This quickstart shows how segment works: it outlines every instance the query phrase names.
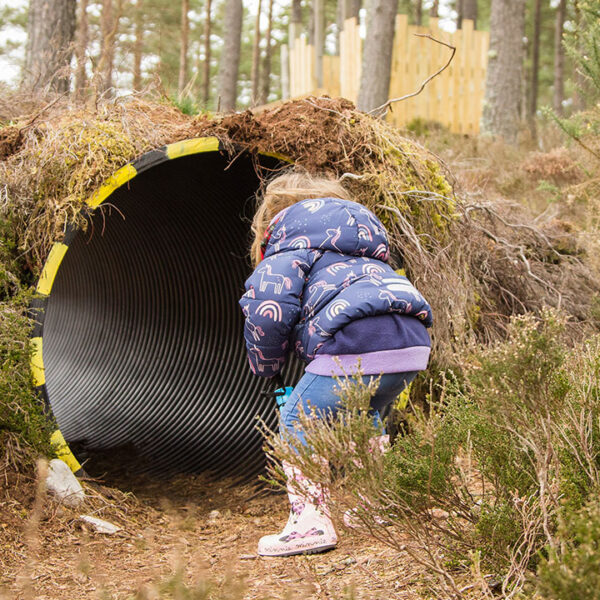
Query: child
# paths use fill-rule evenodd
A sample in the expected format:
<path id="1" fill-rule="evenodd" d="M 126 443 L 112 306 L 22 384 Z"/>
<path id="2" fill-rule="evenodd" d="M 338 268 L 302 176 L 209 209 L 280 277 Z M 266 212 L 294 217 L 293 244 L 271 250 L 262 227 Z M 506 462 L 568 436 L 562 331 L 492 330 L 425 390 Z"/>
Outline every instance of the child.
<path id="1" fill-rule="evenodd" d="M 350 200 L 344 188 L 336 181 L 292 172 L 270 181 L 253 221 L 254 240 L 251 251 L 255 270 L 246 283 L 246 292 L 240 301 L 246 319 L 244 332 L 251 370 L 258 375 L 271 378 L 281 370 L 289 349 L 309 365 L 281 411 L 280 426 L 305 444 L 304 435 L 294 427 L 300 411 L 315 410 L 318 417 L 335 416 L 339 400 L 334 376 L 356 373 L 360 360 L 360 370 L 366 382 L 381 375 L 380 384 L 371 402 L 374 419 L 379 420 L 379 411 L 388 406 L 427 364 L 430 350 L 430 340 L 426 328 L 432 325 L 431 308 L 406 278 L 399 275 L 387 264 L 389 250 L 386 232 L 380 221 L 365 207 Z M 260 555 L 279 556 L 322 551 L 336 546 L 337 538 L 326 505 L 326 490 L 309 480 L 290 464 L 284 463 L 291 509 L 287 525 L 281 533 L 262 537 L 257 548 Z M 372 440 L 372 444 L 384 447 L 387 435 Z"/>

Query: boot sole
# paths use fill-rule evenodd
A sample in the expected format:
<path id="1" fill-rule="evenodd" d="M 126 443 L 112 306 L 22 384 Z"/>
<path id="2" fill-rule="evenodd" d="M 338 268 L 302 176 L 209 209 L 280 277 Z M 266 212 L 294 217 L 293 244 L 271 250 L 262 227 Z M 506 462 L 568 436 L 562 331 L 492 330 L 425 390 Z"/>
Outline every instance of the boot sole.
<path id="1" fill-rule="evenodd" d="M 292 550 L 287 552 L 267 554 L 265 553 L 259 553 L 258 552 L 259 556 L 274 557 L 285 557 L 295 555 L 310 554 L 314 554 L 323 552 L 334 549 L 336 548 L 337 544 L 332 544 L 328 545 L 312 548 L 308 549 L 302 549 Z"/>

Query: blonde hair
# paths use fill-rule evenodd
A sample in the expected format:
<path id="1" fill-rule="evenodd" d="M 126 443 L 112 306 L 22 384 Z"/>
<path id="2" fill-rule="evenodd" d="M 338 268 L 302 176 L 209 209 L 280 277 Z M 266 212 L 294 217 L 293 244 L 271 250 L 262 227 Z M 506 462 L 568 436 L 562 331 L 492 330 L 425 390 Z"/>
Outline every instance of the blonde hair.
<path id="1" fill-rule="evenodd" d="M 266 231 L 274 217 L 282 210 L 302 200 L 327 197 L 331 197 L 350 200 L 350 195 L 337 180 L 332 179 L 322 176 L 313 176 L 305 172 L 293 171 L 275 178 L 267 185 L 254 217 L 251 228 L 254 237 L 251 248 L 251 255 L 253 267 L 262 261 L 261 245 Z"/>

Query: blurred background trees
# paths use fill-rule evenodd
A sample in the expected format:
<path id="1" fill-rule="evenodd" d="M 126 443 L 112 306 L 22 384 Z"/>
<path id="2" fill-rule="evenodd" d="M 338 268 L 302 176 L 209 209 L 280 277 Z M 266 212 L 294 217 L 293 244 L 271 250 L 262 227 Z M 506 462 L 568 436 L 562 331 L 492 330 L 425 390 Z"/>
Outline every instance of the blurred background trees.
<path id="1" fill-rule="evenodd" d="M 93 0 L 10 0 L 0 11 L 0 55 L 2 78 L 14 87 L 63 93 L 71 91 L 80 99 L 91 93 L 113 95 L 142 90 L 149 84 L 159 84 L 163 92 L 186 110 L 230 110 L 277 100 L 287 95 L 286 46 L 302 35 L 314 44 L 316 56 L 339 52 L 339 33 L 347 17 L 358 16 L 365 32 L 363 66 L 359 105 L 367 110 L 387 100 L 390 43 L 394 25 L 390 15 L 397 11 L 408 15 L 410 23 L 427 26 L 430 18 L 439 16 L 444 29 L 462 28 L 463 19 L 473 19 L 478 29 L 490 29 L 491 41 L 483 130 L 513 140 L 524 123 L 528 125 L 532 139 L 536 134 L 536 118 L 542 106 L 550 106 L 560 115 L 584 108 L 587 73 L 574 67 L 583 32 L 593 24 L 589 11 L 600 4 L 599 0 L 398 0 L 352 0 Z M 572 52 L 565 53 L 565 38 Z"/>

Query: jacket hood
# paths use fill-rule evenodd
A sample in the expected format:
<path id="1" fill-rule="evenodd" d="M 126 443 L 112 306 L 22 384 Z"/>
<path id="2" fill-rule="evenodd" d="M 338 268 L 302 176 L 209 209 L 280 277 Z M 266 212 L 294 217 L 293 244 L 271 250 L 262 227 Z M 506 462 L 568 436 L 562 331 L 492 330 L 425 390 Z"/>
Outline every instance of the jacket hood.
<path id="1" fill-rule="evenodd" d="M 264 257 L 287 250 L 305 249 L 326 250 L 353 256 L 365 256 L 387 262 L 389 255 L 389 248 L 386 232 L 380 220 L 364 206 L 355 202 L 334 198 L 320 198 L 303 200 L 281 211 L 272 221 L 272 232 L 265 249 Z"/>

